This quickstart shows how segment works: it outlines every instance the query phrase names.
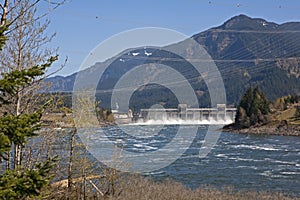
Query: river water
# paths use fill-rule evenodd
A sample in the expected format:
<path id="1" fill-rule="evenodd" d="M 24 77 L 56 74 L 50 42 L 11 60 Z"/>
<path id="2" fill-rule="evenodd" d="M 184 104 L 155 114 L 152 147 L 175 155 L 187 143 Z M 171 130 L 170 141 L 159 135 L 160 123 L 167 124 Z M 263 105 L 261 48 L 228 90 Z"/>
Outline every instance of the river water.
<path id="1" fill-rule="evenodd" d="M 265 136 L 247 135 L 225 132 L 220 134 L 220 137 L 207 156 L 203 158 L 199 158 L 199 151 L 204 141 L 204 138 L 207 133 L 207 126 L 197 126 L 195 138 L 190 138 L 192 141 L 190 146 L 179 155 L 177 160 L 162 168 L 144 174 L 158 180 L 169 178 L 176 180 L 191 188 L 196 188 L 202 185 L 210 185 L 219 188 L 226 186 L 232 186 L 238 190 L 263 190 L 278 191 L 298 196 L 300 196 L 300 137 L 282 136 Z M 172 142 L 176 135 L 179 125 L 170 125 L 159 127 L 160 131 L 156 134 L 151 133 L 157 129 L 156 125 L 140 126 L 129 126 L 113 126 L 97 129 L 93 134 L 89 134 L 88 139 L 93 141 L 94 147 L 101 142 L 101 133 L 104 133 L 109 139 L 118 143 L 125 150 L 140 153 L 154 152 L 161 148 L 167 148 L 166 144 Z M 125 133 L 140 132 L 144 134 L 144 137 L 138 136 L 130 136 Z M 180 127 L 187 131 L 196 127 L 189 125 L 180 125 Z M 104 152 L 100 144 L 99 147 L 95 152 Z M 175 148 L 181 149 L 180 141 Z"/>

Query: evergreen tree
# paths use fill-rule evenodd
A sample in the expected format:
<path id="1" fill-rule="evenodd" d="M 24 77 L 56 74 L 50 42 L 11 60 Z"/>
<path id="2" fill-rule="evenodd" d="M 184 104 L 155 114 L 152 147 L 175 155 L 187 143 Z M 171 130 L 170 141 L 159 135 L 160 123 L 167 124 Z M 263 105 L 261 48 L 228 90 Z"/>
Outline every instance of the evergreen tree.
<path id="1" fill-rule="evenodd" d="M 235 124 L 236 128 L 249 128 L 250 126 L 262 124 L 267 122 L 268 120 L 268 115 L 270 111 L 269 101 L 267 100 L 265 96 L 260 90 L 258 86 L 254 87 L 256 88 L 249 87 L 245 94 L 243 96 L 238 106 L 238 108 L 235 120 Z"/>
<path id="2" fill-rule="evenodd" d="M 45 162 L 36 164 L 34 168 L 24 168 L 20 165 L 13 169 L 8 168 L 6 171 L 0 174 L 0 199 L 23 199 L 40 195 L 41 191 L 48 183 L 51 177 L 49 173 L 55 162 L 55 159 L 49 159 Z M 23 146 L 26 142 L 28 138 L 37 134 L 36 132 L 40 127 L 40 120 L 42 112 L 42 108 L 30 113 L 24 113 L 17 115 L 11 115 L 5 112 L 2 112 L 0 118 L 0 163 L 4 160 L 8 161 L 8 153 L 14 145 L 18 145 Z M 11 71 L 5 74 L 2 74 L 0 82 L 0 108 L 4 106 L 4 105 L 9 106 L 18 92 L 25 89 L 33 83 L 33 81 L 45 74 L 45 70 L 58 58 L 52 56 L 46 64 L 29 67 L 27 69 Z M 4 32 L 7 28 L 4 26 L 0 26 L 0 50 L 5 42 Z"/>
<path id="3" fill-rule="evenodd" d="M 246 92 L 243 96 L 240 102 L 239 107 L 242 107 L 245 111 L 247 116 L 250 116 L 251 110 L 252 108 L 251 107 L 253 100 L 253 90 L 251 86 L 250 86 Z"/>
<path id="4" fill-rule="evenodd" d="M 240 128 L 246 128 L 250 127 L 250 118 L 248 117 L 246 112 L 244 108 L 240 106 L 239 105 L 237 112 L 237 116 L 235 121 L 235 125 Z"/>

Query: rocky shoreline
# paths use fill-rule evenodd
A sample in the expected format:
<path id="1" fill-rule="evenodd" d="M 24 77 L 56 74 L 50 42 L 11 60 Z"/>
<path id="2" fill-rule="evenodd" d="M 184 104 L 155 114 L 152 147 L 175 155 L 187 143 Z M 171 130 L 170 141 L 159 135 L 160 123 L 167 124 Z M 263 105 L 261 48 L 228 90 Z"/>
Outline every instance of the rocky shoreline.
<path id="1" fill-rule="evenodd" d="M 242 129 L 238 129 L 233 126 L 233 124 L 226 126 L 222 129 L 222 131 L 227 132 L 231 132 L 243 134 L 265 135 L 271 135 L 290 136 L 300 136 L 300 125 L 297 125 L 289 124 L 285 121 L 282 121 L 282 122 L 267 124 L 258 126 L 254 126 L 247 128 Z"/>

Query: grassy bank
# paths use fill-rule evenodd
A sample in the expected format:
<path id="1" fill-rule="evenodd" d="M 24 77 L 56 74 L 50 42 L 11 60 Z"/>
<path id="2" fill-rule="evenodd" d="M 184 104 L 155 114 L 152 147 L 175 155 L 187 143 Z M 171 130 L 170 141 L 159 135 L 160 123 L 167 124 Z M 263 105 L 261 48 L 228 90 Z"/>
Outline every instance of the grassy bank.
<path id="1" fill-rule="evenodd" d="M 250 127 L 246 128 L 238 128 L 233 124 L 228 125 L 224 127 L 224 131 L 240 133 L 245 134 L 269 135 L 275 135 L 296 136 L 300 136 L 300 119 L 299 117 L 295 117 L 296 115 L 297 109 L 300 105 L 300 103 L 293 103 L 295 104 L 290 104 L 284 109 L 277 108 L 273 107 L 267 117 L 268 121 L 264 123 L 260 124 L 251 125 Z"/>
<path id="2" fill-rule="evenodd" d="M 105 193 L 101 194 L 91 187 L 86 188 L 86 199 L 100 199 L 123 200 L 131 200 L 135 199 L 144 200 L 192 200 L 203 199 L 226 200 L 248 200 L 259 199 L 270 200 L 279 200 L 300 199 L 296 197 L 290 197 L 280 193 L 263 191 L 262 192 L 252 191 L 236 191 L 231 187 L 224 188 L 219 190 L 208 186 L 202 186 L 197 189 L 193 190 L 186 188 L 180 183 L 169 180 L 161 182 L 156 182 L 148 178 L 138 176 L 130 177 L 126 176 L 117 182 L 114 194 Z M 67 199 L 67 188 L 63 187 L 58 188 L 53 188 L 49 199 Z M 82 189 L 83 189 L 82 185 L 78 184 L 72 189 L 71 198 L 69 199 L 82 199 L 83 197 Z M 103 187 L 98 189 L 103 191 Z"/>

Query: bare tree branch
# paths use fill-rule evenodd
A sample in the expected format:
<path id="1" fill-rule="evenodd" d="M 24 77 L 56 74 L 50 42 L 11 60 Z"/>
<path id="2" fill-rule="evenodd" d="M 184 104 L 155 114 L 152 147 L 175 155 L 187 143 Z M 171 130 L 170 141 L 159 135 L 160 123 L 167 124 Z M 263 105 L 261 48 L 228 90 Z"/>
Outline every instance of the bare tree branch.
<path id="1" fill-rule="evenodd" d="M 32 23 L 41 19 L 45 17 L 55 10 L 59 7 L 63 5 L 67 2 L 67 0 L 63 0 L 59 2 L 51 2 L 52 5 L 56 5 L 54 7 L 48 10 L 48 12 L 44 12 L 43 14 L 38 16 L 36 18 L 29 20 L 31 21 L 24 22 L 21 24 L 18 25 L 20 26 L 24 26 L 28 24 Z M 25 13 L 29 10 L 37 5 L 41 0 L 37 0 L 23 8 L 23 11 L 18 14 L 20 15 L 17 16 L 8 23 L 9 27 L 10 26 L 14 23 Z M 8 14 L 14 10 L 22 0 L 17 0 L 14 6 L 13 5 L 9 11 L 8 9 L 6 14 Z M 8 35 L 11 32 L 18 28 L 18 26 L 15 26 L 15 27 L 5 32 L 7 33 L 4 34 Z M 7 1 L 9 0 L 5 0 Z M 3 14 L 2 15 L 3 17 Z"/>
<path id="2" fill-rule="evenodd" d="M 36 0 L 35 2 L 31 4 L 27 7 L 26 7 L 20 12 L 18 16 L 17 16 L 8 23 L 9 27 L 10 26 L 23 15 L 30 9 L 37 5 L 37 3 L 41 0 Z M 15 6 L 19 5 L 18 4 L 18 2 L 16 2 Z M 13 10 L 12 8 L 11 10 Z M 8 34 L 7 32 L 6 34 Z"/>
<path id="3" fill-rule="evenodd" d="M 2 4 L 0 4 L 0 8 L 3 10 L 4 10 L 4 6 L 3 8 Z"/>
<path id="4" fill-rule="evenodd" d="M 8 7 L 8 2 L 9 4 L 8 0 L 5 0 L 3 7 L 2 5 L 1 7 L 3 11 L 1 18 L 0 25 L 0 26 L 4 26 L 6 23 L 7 19 Z"/>
<path id="5" fill-rule="evenodd" d="M 45 76 L 47 77 L 44 78 L 47 78 L 57 73 L 62 70 L 65 66 L 68 60 L 68 57 L 66 57 L 64 62 L 60 67 L 60 68 L 51 73 Z"/>

